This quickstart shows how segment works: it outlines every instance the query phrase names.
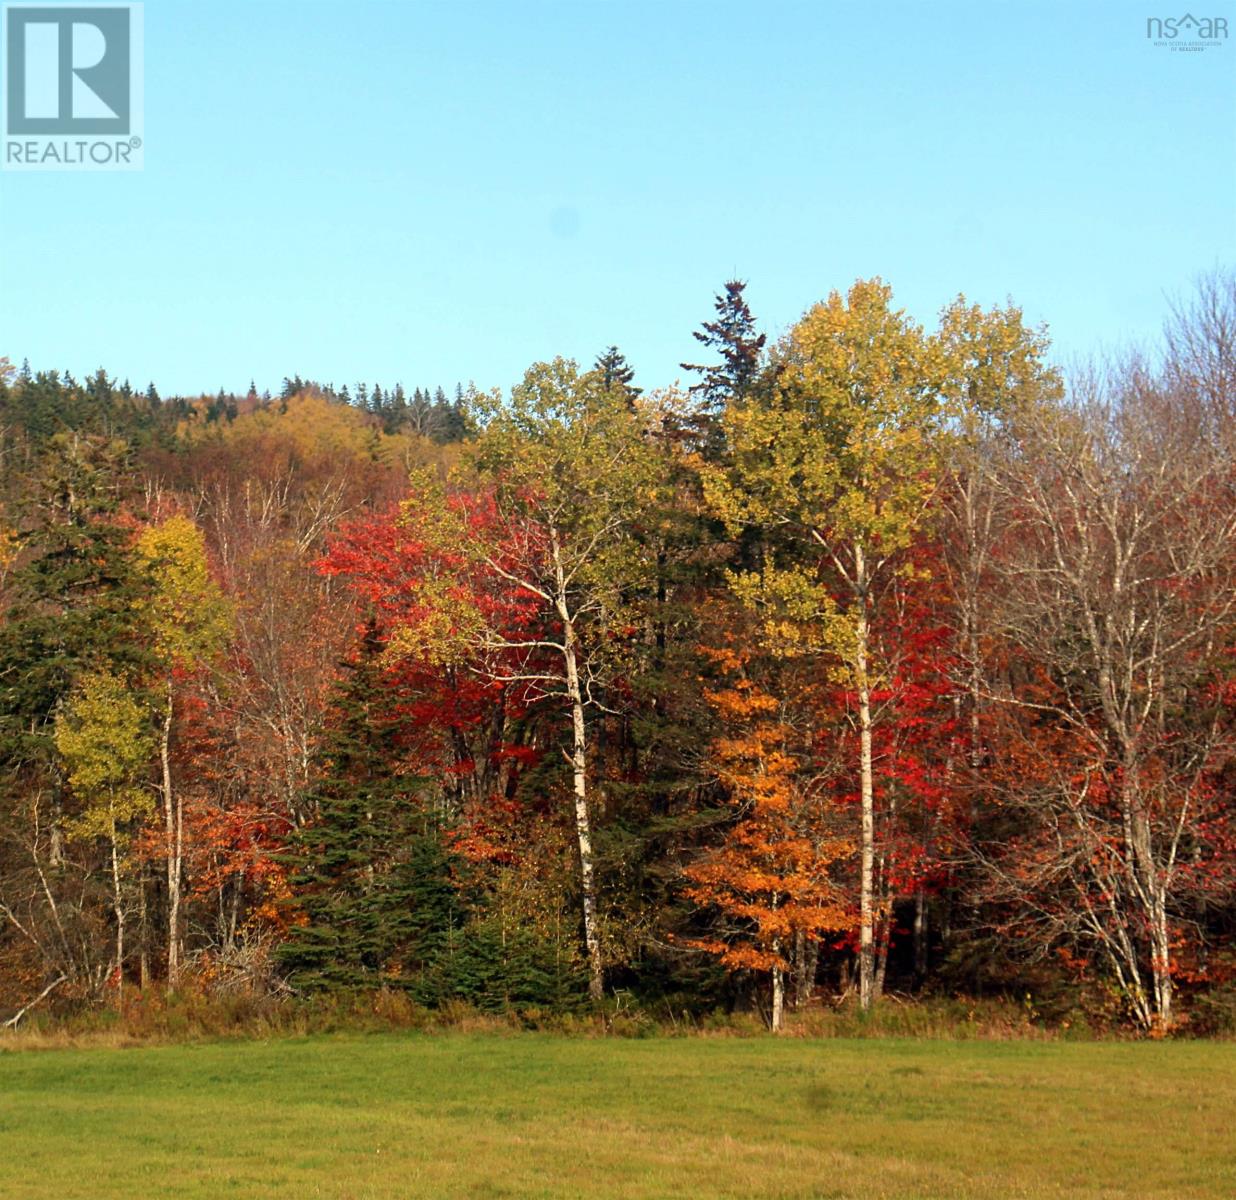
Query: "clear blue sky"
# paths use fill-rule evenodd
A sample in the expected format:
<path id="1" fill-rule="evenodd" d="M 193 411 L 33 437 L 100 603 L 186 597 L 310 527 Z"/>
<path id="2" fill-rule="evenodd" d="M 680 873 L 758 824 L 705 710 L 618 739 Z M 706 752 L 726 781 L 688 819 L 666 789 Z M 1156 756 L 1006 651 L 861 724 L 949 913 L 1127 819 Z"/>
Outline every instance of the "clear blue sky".
<path id="1" fill-rule="evenodd" d="M 590 361 L 605 344 L 620 344 L 646 387 L 672 382 L 724 278 L 744 276 L 756 316 L 776 333 L 815 300 L 859 276 L 882 275 L 912 314 L 927 322 L 958 291 L 987 304 L 1011 297 L 1051 330 L 1061 356 L 1153 336 L 1169 295 L 1207 268 L 1236 262 L 1236 41 L 1201 54 L 1171 54 L 1146 42 L 1145 25 L 1162 0 L 878 3 L 571 2 L 148 0 L 145 6 L 145 170 L 132 173 L 0 173 L 0 354 L 84 374 L 98 367 L 169 393 L 277 387 L 285 373 L 342 382 L 509 386 L 531 360 L 562 354 Z M 1195 0 L 1195 12 L 1225 16 L 1236 31 L 1233 0 Z"/>

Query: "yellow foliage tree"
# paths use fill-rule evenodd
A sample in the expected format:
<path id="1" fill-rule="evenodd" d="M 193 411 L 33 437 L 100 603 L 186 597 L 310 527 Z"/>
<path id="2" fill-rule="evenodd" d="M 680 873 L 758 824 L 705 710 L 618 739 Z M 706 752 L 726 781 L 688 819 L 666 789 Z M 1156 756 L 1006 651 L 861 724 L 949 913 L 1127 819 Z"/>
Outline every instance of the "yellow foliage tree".
<path id="1" fill-rule="evenodd" d="M 124 852 L 131 824 L 153 808 L 151 792 L 144 779 L 154 752 L 148 715 L 127 681 L 111 675 L 93 674 L 84 677 L 72 694 L 66 708 L 56 717 L 54 739 L 70 787 L 83 806 L 80 814 L 67 828 L 68 837 L 77 841 L 104 839 L 109 847 L 112 878 L 115 927 L 115 969 L 118 985 L 123 975 L 125 948 Z"/>
<path id="2" fill-rule="evenodd" d="M 231 633 L 231 608 L 210 574 L 204 538 L 197 526 L 185 516 L 175 515 L 142 531 L 136 546 L 137 557 L 147 573 L 151 586 L 141 608 L 154 643 L 155 656 L 164 676 L 164 694 L 159 736 L 168 896 L 167 987 L 176 987 L 180 966 L 179 926 L 183 868 L 183 805 L 172 781 L 171 746 L 175 703 L 175 671 L 192 671 L 221 650 Z"/>
<path id="3" fill-rule="evenodd" d="M 706 496 L 733 532 L 751 526 L 762 532 L 768 550 L 760 569 L 733 577 L 739 598 L 765 614 L 765 635 L 785 654 L 815 654 L 840 667 L 856 694 L 860 749 L 858 768 L 861 800 L 860 1001 L 865 1010 L 875 999 L 875 787 L 872 754 L 872 692 L 881 678 L 881 664 L 874 662 L 871 631 L 875 611 L 891 580 L 906 569 L 904 554 L 922 524 L 935 486 L 938 436 L 945 419 L 942 358 L 936 341 L 891 304 L 891 289 L 878 279 L 856 282 L 845 296 L 835 292 L 808 311 L 783 339 L 774 356 L 776 384 L 730 406 L 723 418 L 731 463 L 705 471 Z"/>

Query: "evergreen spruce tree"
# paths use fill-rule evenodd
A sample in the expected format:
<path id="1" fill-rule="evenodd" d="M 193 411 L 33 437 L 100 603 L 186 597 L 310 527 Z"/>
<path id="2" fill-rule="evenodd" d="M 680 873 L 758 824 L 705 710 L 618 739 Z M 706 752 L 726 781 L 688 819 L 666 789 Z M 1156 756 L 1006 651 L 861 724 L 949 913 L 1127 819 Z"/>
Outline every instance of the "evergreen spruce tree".
<path id="1" fill-rule="evenodd" d="M 413 987 L 433 966 L 463 914 L 453 878 L 457 865 L 442 843 L 441 834 L 419 800 L 420 781 L 399 772 L 398 722 L 380 666 L 381 641 L 372 622 L 334 698 L 329 732 L 319 757 L 320 779 L 308 798 L 317 816 L 295 836 L 287 861 L 304 923 L 293 927 L 277 955 L 294 986 L 307 991 L 353 988 L 383 984 Z"/>
<path id="2" fill-rule="evenodd" d="M 9 577 L 10 610 L 0 624 L 0 763 L 10 769 L 31 772 L 53 793 L 53 807 L 59 818 L 62 786 L 53 739 L 56 718 L 76 685 L 89 673 L 141 679 L 151 666 L 137 618 L 145 585 L 129 550 L 130 532 L 115 522 L 121 492 L 128 475 L 127 449 L 123 443 L 74 433 L 60 433 L 51 438 L 34 474 L 28 481 L 21 541 L 24 562 Z"/>
<path id="3" fill-rule="evenodd" d="M 682 368 L 702 376 L 701 380 L 688 390 L 699 399 L 699 408 L 689 423 L 688 432 L 694 436 L 706 458 L 716 458 L 722 446 L 721 415 L 727 403 L 744 400 L 756 389 L 764 373 L 764 349 L 767 336 L 756 332 L 756 323 L 744 296 L 746 282 L 734 279 L 725 283 L 723 292 L 714 297 L 717 320 L 703 323 L 702 330 L 693 333 L 693 337 L 703 345 L 719 353 L 722 361 L 711 364 L 680 364 Z"/>
<path id="4" fill-rule="evenodd" d="M 444 389 L 439 386 L 433 393 L 431 425 L 433 440 L 440 444 L 448 444 L 465 440 L 471 431 L 467 410 L 465 395 L 462 385 L 457 384 L 454 399 L 449 399 Z M 428 399 L 428 391 L 425 394 Z"/>
<path id="5" fill-rule="evenodd" d="M 385 431 L 389 434 L 397 432 L 407 421 L 408 411 L 408 403 L 402 384 L 397 383 L 393 391 L 388 394 L 388 409 L 383 424 Z"/>
<path id="6" fill-rule="evenodd" d="M 594 370 L 600 374 L 603 385 L 608 390 L 620 390 L 631 403 L 642 393 L 642 389 L 633 386 L 634 370 L 616 345 L 611 345 L 598 356 L 594 364 Z"/>
<path id="7" fill-rule="evenodd" d="M 65 433 L 52 437 L 24 503 L 27 528 L 19 540 L 29 556 L 9 579 L 12 608 L 0 627 L 0 727 L 26 737 L 50 736 L 50 723 L 59 705 L 85 670 L 134 667 L 144 662 L 138 639 L 134 607 L 142 586 L 128 550 L 129 532 L 114 522 L 127 465 L 125 445 L 101 438 Z"/>

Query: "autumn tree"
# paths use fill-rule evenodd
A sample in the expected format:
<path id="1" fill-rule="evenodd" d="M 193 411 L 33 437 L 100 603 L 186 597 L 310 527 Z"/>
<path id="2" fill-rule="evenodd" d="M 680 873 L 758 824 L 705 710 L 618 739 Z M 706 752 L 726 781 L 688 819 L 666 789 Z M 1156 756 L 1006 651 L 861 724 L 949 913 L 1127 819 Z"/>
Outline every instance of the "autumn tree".
<path id="1" fill-rule="evenodd" d="M 766 690 L 752 652 L 729 648 L 707 653 L 722 676 L 720 685 L 705 692 L 726 731 L 709 746 L 711 762 L 735 816 L 723 842 L 702 854 L 685 869 L 689 898 L 720 913 L 720 924 L 710 936 L 693 938 L 693 945 L 716 955 L 728 969 L 767 972 L 771 983 L 770 1026 L 775 1033 L 782 1028 L 786 975 L 793 962 L 802 974 L 797 991 L 802 998 L 810 992 L 820 937 L 847 927 L 851 918 L 842 894 L 830 876 L 830 866 L 851 848 L 839 834 L 826 771 L 817 754 L 818 716 L 811 684 L 783 687 L 779 696 Z M 789 684 L 790 672 L 774 672 L 777 683 Z M 816 945 L 813 953 L 804 953 L 807 939 Z"/>
<path id="2" fill-rule="evenodd" d="M 740 597 L 768 613 L 768 636 L 813 647 L 822 660 L 840 663 L 854 687 L 859 741 L 856 766 L 860 793 L 860 999 L 865 1010 L 875 999 L 875 907 L 876 817 L 872 693 L 883 677 L 883 665 L 872 658 L 872 621 L 891 581 L 906 568 L 904 553 L 924 519 L 935 484 L 936 434 L 942 418 L 937 353 L 921 328 L 891 306 L 891 290 L 879 280 L 857 282 L 845 297 L 836 292 L 812 309 L 788 333 L 775 354 L 777 385 L 773 390 L 730 405 L 723 418 L 732 460 L 728 470 L 712 469 L 705 478 L 712 503 L 734 531 L 754 525 L 769 541 L 763 565 L 733 578 Z"/>
<path id="3" fill-rule="evenodd" d="M 135 698 L 132 684 L 115 676 L 94 674 L 83 677 L 55 719 L 54 741 L 78 807 L 66 830 L 70 840 L 105 839 L 110 863 L 115 944 L 114 977 L 118 991 L 122 988 L 126 953 L 126 901 L 122 878 L 127 868 L 127 847 L 132 825 L 152 808 L 152 796 L 145 777 L 154 750 L 146 707 Z"/>
<path id="4" fill-rule="evenodd" d="M 938 501 L 939 529 L 945 549 L 942 565 L 949 577 L 955 614 L 955 634 L 966 699 L 970 766 L 976 765 L 980 751 L 979 716 L 982 706 L 984 607 L 993 553 L 1007 514 L 1002 490 L 994 486 L 993 468 L 1001 444 L 1020 415 L 1059 399 L 1059 374 L 1046 363 L 1047 341 L 1044 334 L 1026 326 L 1021 311 L 1011 305 L 986 310 L 959 297 L 942 312 L 937 337 L 952 436 L 945 441 Z"/>
<path id="5" fill-rule="evenodd" d="M 1035 671 L 1029 680 L 1010 672 L 994 677 L 992 693 L 1006 713 L 1021 713 L 1018 737 L 1053 747 L 1025 780 L 1003 779 L 1003 804 L 1016 798 L 1029 822 L 1021 856 L 987 848 L 997 892 L 1043 937 L 1095 953 L 1117 982 L 1135 1018 L 1147 1029 L 1169 1030 L 1176 1021 L 1173 969 L 1189 925 L 1185 903 L 1199 864 L 1209 860 L 1208 835 L 1216 814 L 1205 775 L 1231 738 L 1215 698 L 1230 655 L 1230 625 L 1236 613 L 1236 504 L 1230 458 L 1197 415 L 1135 363 L 1114 375 L 1081 376 L 1068 406 L 1042 409 L 1023 417 L 999 478 L 1010 515 L 1000 546 L 997 589 L 993 592 L 995 629 L 1012 657 Z"/>
<path id="6" fill-rule="evenodd" d="M 184 806 L 173 784 L 172 751 L 177 675 L 192 673 L 222 651 L 230 632 L 230 613 L 219 588 L 210 574 L 202 532 L 185 516 L 174 515 L 143 530 L 136 543 L 137 556 L 150 582 L 142 607 L 160 674 L 161 707 L 158 744 L 163 806 L 167 891 L 167 986 L 173 990 L 179 982 L 181 951 L 180 921 L 184 859 Z"/>
<path id="7" fill-rule="evenodd" d="M 892 577 L 873 610 L 870 631 L 871 659 L 880 664 L 878 680 L 871 689 L 872 760 L 877 807 L 873 890 L 875 960 L 873 993 L 881 996 L 888 971 L 899 902 L 913 902 L 913 971 L 920 982 L 927 976 L 928 898 L 950 879 L 965 845 L 969 813 L 960 801 L 965 791 L 957 785 L 962 772 L 956 698 L 957 661 L 947 617 L 950 595 L 938 551 L 927 530 L 920 530 L 913 543 L 902 552 L 900 570 Z M 859 705 L 853 679 L 841 675 L 833 702 L 839 721 L 823 742 L 850 764 L 861 758 L 862 729 L 851 719 Z M 837 777 L 837 804 L 849 811 L 862 804 L 861 782 L 852 775 Z"/>
<path id="8" fill-rule="evenodd" d="M 496 397 L 482 398 L 478 405 L 484 428 L 467 460 L 484 484 L 476 503 L 487 511 L 483 521 L 468 520 L 469 503 L 452 505 L 425 488 L 404 505 L 405 518 L 421 539 L 467 556 L 531 607 L 533 620 L 522 629 L 497 628 L 467 590 L 453 587 L 450 579 L 423 579 L 419 585 L 420 619 L 406 626 L 402 645 L 406 651 L 500 655 L 500 665 L 482 667 L 499 680 L 520 687 L 530 699 L 562 705 L 571 722 L 569 761 L 572 774 L 581 906 L 592 997 L 600 1000 L 603 988 L 603 957 L 597 910 L 588 731 L 588 711 L 604 705 L 603 692 L 623 643 L 624 614 L 634 593 L 648 584 L 650 564 L 633 530 L 657 496 L 655 463 L 639 415 L 620 390 L 608 389 L 595 373 L 581 375 L 573 363 L 559 360 L 531 368 L 505 404 Z"/>

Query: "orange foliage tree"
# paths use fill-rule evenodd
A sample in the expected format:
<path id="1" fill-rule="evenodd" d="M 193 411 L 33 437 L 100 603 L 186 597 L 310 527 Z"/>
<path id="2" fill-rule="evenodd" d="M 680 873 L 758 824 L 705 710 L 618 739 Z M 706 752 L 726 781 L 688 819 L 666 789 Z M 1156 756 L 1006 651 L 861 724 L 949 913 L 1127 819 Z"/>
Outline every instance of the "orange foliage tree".
<path id="1" fill-rule="evenodd" d="M 755 677 L 758 665 L 749 652 L 727 649 L 704 652 L 723 673 L 724 685 L 705 694 L 728 730 L 710 746 L 714 774 L 727 792 L 736 817 L 724 841 L 686 869 L 688 898 L 719 913 L 715 935 L 693 939 L 693 945 L 716 955 L 727 968 L 767 973 L 771 984 L 770 1025 L 775 1032 L 781 1028 L 791 948 L 849 926 L 853 919 L 828 872 L 832 864 L 852 850 L 850 843 L 835 833 L 835 810 L 824 784 L 829 775 L 811 749 L 818 739 L 801 706 L 786 703 L 787 687 L 777 696 Z"/>

